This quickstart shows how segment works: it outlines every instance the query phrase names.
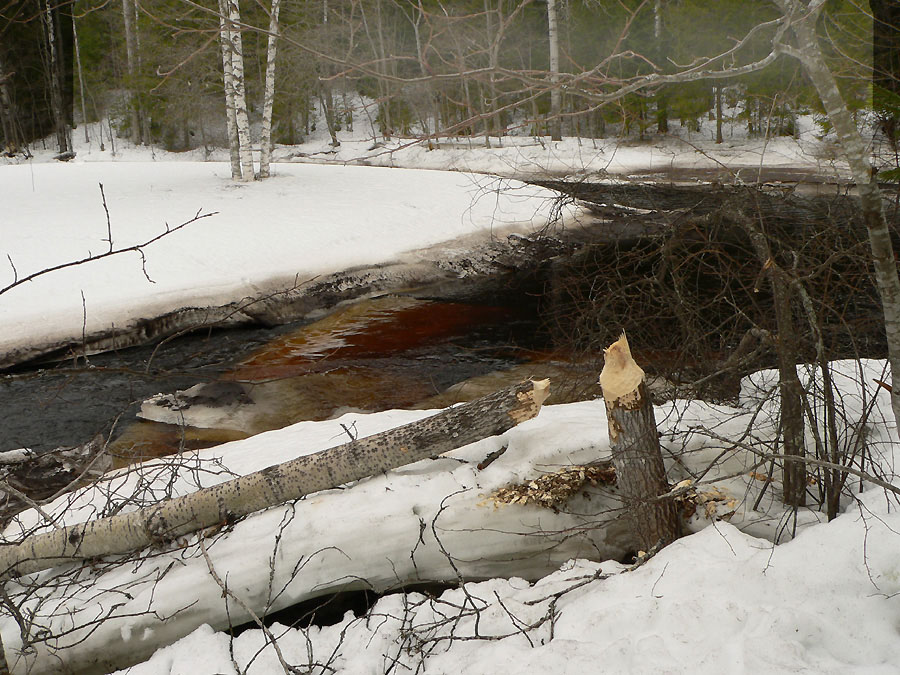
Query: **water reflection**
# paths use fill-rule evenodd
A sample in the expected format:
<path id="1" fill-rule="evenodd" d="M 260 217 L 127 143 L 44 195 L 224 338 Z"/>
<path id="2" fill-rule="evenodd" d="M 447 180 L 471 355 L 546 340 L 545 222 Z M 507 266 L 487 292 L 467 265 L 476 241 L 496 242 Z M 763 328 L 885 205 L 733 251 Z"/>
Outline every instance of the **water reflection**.
<path id="1" fill-rule="evenodd" d="M 351 410 L 370 411 L 414 407 L 443 393 L 451 385 L 515 365 L 521 360 L 520 337 L 534 335 L 534 320 L 516 308 L 424 300 L 402 296 L 385 296 L 348 305 L 313 323 L 283 334 L 244 358 L 216 382 L 200 384 L 180 392 L 159 395 L 143 403 L 140 414 L 143 420 L 129 427 L 112 446 L 119 465 L 184 449 L 195 449 L 303 421 L 327 419 Z"/>

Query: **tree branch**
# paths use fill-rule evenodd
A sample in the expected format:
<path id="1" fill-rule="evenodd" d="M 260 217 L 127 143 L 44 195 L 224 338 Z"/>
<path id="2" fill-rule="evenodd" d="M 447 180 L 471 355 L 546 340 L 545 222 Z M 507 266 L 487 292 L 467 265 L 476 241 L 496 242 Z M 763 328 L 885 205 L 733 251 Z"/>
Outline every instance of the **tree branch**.
<path id="1" fill-rule="evenodd" d="M 146 270 L 146 258 L 143 249 L 152 244 L 200 220 L 216 215 L 217 212 L 204 213 L 200 210 L 190 219 L 174 227 L 170 227 L 167 222 L 165 231 L 139 244 L 115 249 L 112 244 L 111 226 L 109 224 L 109 214 L 107 209 L 108 238 L 102 241 L 109 241 L 109 250 L 104 253 L 95 255 L 91 254 L 83 258 L 45 268 L 23 277 L 19 278 L 11 256 L 6 255 L 14 272 L 14 280 L 6 286 L 0 288 L 0 295 L 37 278 L 59 270 L 75 267 L 125 253 L 134 252 L 141 256 L 142 268 L 144 275 L 151 283 L 155 283 Z M 105 194 L 101 183 L 100 189 L 103 196 L 103 205 L 106 210 Z"/>

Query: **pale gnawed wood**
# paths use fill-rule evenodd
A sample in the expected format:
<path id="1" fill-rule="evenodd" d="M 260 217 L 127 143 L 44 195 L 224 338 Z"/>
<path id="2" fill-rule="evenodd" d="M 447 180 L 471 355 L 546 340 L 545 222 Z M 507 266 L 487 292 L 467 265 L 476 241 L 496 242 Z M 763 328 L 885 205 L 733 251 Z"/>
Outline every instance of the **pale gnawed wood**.
<path id="1" fill-rule="evenodd" d="M 605 364 L 600 376 L 606 408 L 612 457 L 616 472 L 619 489 L 636 537 L 644 550 L 650 550 L 659 543 L 666 544 L 680 536 L 680 525 L 674 503 L 670 500 L 658 500 L 658 496 L 669 491 L 652 405 L 643 381 L 644 373 L 634 361 L 625 334 L 605 351 Z"/>
<path id="2" fill-rule="evenodd" d="M 549 392 L 549 380 L 524 382 L 486 396 L 467 404 L 445 410 L 431 417 L 320 452 L 308 455 L 208 488 L 137 511 L 75 525 L 28 537 L 19 543 L 0 548 L 0 576 L 9 577 L 33 573 L 68 562 L 126 553 L 169 542 L 178 537 L 319 491 L 332 488 L 458 448 L 486 437 L 501 434 L 520 423 L 537 415 Z"/>

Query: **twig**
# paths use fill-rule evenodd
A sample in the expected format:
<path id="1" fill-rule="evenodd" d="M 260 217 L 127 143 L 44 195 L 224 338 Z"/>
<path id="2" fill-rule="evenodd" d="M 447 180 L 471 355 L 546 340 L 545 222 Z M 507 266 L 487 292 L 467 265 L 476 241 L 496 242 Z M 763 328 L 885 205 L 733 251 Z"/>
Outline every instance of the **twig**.
<path id="1" fill-rule="evenodd" d="M 151 283 L 155 283 L 149 276 L 146 269 L 146 258 L 143 249 L 165 237 L 176 232 L 193 223 L 217 214 L 217 212 L 202 213 L 200 209 L 192 218 L 172 228 L 167 223 L 165 231 L 139 244 L 117 249 L 112 248 L 107 252 L 96 255 L 90 254 L 86 257 L 45 268 L 21 278 L 15 277 L 13 281 L 0 289 L 1 295 L 25 283 L 55 271 L 81 265 L 128 252 L 136 252 L 141 256 L 144 275 Z"/>
<path id="2" fill-rule="evenodd" d="M 224 599 L 230 597 L 247 613 L 258 626 L 272 645 L 279 661 L 284 671 L 288 675 L 300 674 L 300 670 L 295 668 L 287 663 L 278 644 L 276 639 L 266 625 L 252 609 L 235 594 L 227 588 L 226 583 L 219 577 L 209 556 L 202 536 L 199 540 L 199 546 L 210 573 L 213 579 L 222 590 Z"/>
<path id="3" fill-rule="evenodd" d="M 25 494 L 12 486 L 6 481 L 0 480 L 0 490 L 20 500 L 36 511 L 51 525 L 56 529 L 60 529 L 60 526 L 56 524 L 55 519 L 42 509 L 40 505 Z"/>
<path id="4" fill-rule="evenodd" d="M 109 252 L 113 251 L 113 243 L 111 231 L 111 223 L 110 216 L 106 200 L 103 184 L 99 182 L 99 187 L 102 199 L 102 203 L 106 217 L 108 237 L 103 241 L 107 241 L 109 245 Z"/>
<path id="5" fill-rule="evenodd" d="M 508 448 L 508 444 L 504 444 L 501 448 L 488 454 L 477 466 L 477 468 L 479 471 L 483 470 L 501 456 Z"/>
<path id="6" fill-rule="evenodd" d="M 13 260 L 10 254 L 7 254 L 7 258 L 10 264 L 13 271 L 13 283 L 16 283 L 18 280 L 18 273 L 13 261 Z"/>

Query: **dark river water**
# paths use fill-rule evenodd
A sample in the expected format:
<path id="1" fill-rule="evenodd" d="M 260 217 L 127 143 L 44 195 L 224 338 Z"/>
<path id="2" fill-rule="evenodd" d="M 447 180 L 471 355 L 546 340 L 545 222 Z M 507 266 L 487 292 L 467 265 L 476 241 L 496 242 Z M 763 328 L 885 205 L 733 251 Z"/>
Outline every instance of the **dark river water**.
<path id="1" fill-rule="evenodd" d="M 409 407 L 463 380 L 513 365 L 523 360 L 525 351 L 543 348 L 534 308 L 527 299 L 499 304 L 430 301 L 391 295 L 344 308 L 318 321 L 271 328 L 244 328 L 191 334 L 156 345 L 131 349 L 0 375 L 0 407 L 4 412 L 4 423 L 0 429 L 0 451 L 26 447 L 41 451 L 84 443 L 98 434 L 111 435 L 121 446 L 146 445 L 200 447 L 305 419 L 325 419 L 346 408 L 376 411 L 394 407 Z M 191 434 L 186 443 L 183 433 L 159 424 L 135 419 L 141 402 L 149 397 L 212 382 L 239 383 L 255 400 L 275 403 L 256 406 L 247 434 L 233 429 Z M 233 385 L 208 391 L 233 392 Z M 158 454 L 166 450 L 149 448 L 146 454 Z"/>
<path id="2" fill-rule="evenodd" d="M 551 325 L 556 346 L 574 353 L 598 355 L 623 329 L 633 336 L 643 364 L 687 381 L 704 376 L 703 367 L 726 359 L 751 326 L 775 330 L 766 284 L 759 284 L 760 266 L 741 229 L 728 219 L 709 220 L 709 215 L 754 211 L 791 251 L 802 246 L 810 271 L 809 292 L 826 299 L 838 321 L 822 326 L 830 354 L 879 356 L 883 349 L 875 290 L 855 252 L 864 242 L 852 200 L 792 198 L 725 187 L 653 185 L 577 185 L 554 182 L 547 185 L 583 200 L 602 217 L 601 225 L 571 234 L 585 246 L 566 257 L 553 250 L 531 269 L 517 269 L 487 282 L 457 281 L 457 287 L 380 297 L 344 306 L 318 320 L 272 328 L 248 328 L 196 333 L 149 346 L 0 375 L 0 409 L 5 413 L 0 432 L 0 451 L 24 447 L 45 450 L 84 443 L 99 434 L 115 439 L 116 451 L 128 460 L 184 448 L 203 447 L 307 419 L 326 419 L 349 409 L 376 411 L 394 407 L 443 406 L 454 400 L 434 397 L 457 383 L 522 364 L 547 363 L 551 340 L 541 326 Z M 163 424 L 166 409 L 145 404 L 141 422 L 136 416 L 143 401 L 156 394 L 191 388 L 203 383 L 219 383 L 198 393 L 209 405 L 234 408 L 231 418 L 179 429 Z M 726 398 L 743 372 L 735 372 L 711 394 Z M 770 366 L 771 357 L 765 352 L 744 369 Z M 806 252 L 811 238 L 825 243 Z"/>

